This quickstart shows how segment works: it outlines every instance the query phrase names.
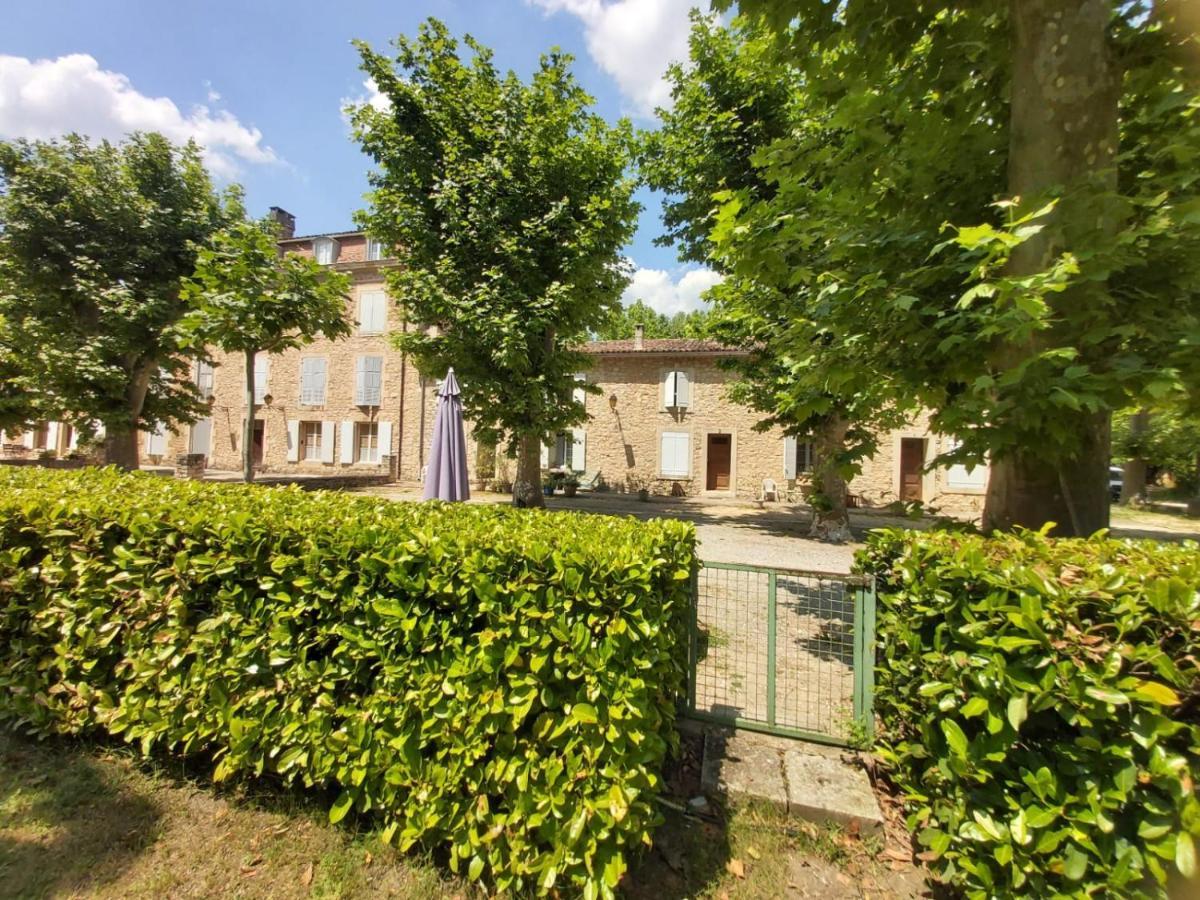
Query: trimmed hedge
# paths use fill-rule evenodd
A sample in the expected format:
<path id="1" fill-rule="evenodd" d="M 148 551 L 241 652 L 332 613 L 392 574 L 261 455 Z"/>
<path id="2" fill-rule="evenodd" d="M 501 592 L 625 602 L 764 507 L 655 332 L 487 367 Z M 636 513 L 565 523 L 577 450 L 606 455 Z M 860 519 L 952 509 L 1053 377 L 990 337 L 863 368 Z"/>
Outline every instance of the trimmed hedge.
<path id="1" fill-rule="evenodd" d="M 501 890 L 558 890 L 609 897 L 624 871 L 627 848 L 650 841 L 661 765 L 673 745 L 675 701 L 685 684 L 687 612 L 695 530 L 681 522 L 530 512 L 492 506 L 401 504 L 341 494 L 185 482 L 103 469 L 69 473 L 17 468 L 0 472 L 0 716 L 36 733 L 108 731 L 142 749 L 212 758 L 215 779 L 273 773 L 288 783 L 331 790 L 333 822 L 353 812 L 376 815 L 388 841 L 443 848 L 453 869 Z"/>
<path id="2" fill-rule="evenodd" d="M 878 578 L 879 642 L 877 710 L 883 725 L 878 752 L 906 797 L 912 827 L 939 877 L 972 896 L 1165 896 L 1168 879 L 1193 875 L 1200 814 L 1194 785 L 1200 754 L 1200 547 L 1104 539 L 1055 540 L 1033 532 L 987 538 L 966 533 L 890 531 L 874 532 L 857 565 Z"/>

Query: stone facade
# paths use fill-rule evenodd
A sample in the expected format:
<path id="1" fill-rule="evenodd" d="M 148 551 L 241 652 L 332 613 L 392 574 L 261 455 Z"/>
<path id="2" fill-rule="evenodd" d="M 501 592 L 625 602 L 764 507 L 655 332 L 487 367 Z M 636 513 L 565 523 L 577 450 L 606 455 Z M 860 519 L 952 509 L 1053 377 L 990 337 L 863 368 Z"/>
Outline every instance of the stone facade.
<path id="1" fill-rule="evenodd" d="M 593 365 L 579 377 L 599 391 L 582 391 L 589 420 L 570 434 L 560 435 L 543 454 L 544 465 L 597 475 L 608 490 L 755 498 L 773 481 L 781 496 L 798 499 L 807 489 L 806 452 L 777 429 L 755 431 L 760 414 L 728 400 L 726 388 L 732 375 L 720 364 L 739 352 L 705 340 L 643 340 L 639 334 L 631 340 L 589 343 Z M 313 257 L 352 277 L 346 312 L 354 325 L 351 336 L 337 341 L 323 340 L 267 358 L 259 384 L 262 401 L 255 414 L 261 428 L 261 472 L 270 475 L 316 475 L 337 479 L 371 476 L 412 483 L 422 481 L 437 401 L 435 383 L 422 377 L 404 355 L 393 348 L 388 334 L 408 327 L 397 304 L 386 297 L 384 276 L 390 261 L 358 231 L 281 240 L 282 250 Z M 886 505 L 903 497 L 951 512 L 978 512 L 982 506 L 987 471 L 958 468 L 917 470 L 952 445 L 930 431 L 924 414 L 907 426 L 882 437 L 878 451 L 849 486 L 855 500 L 865 505 Z M 203 454 L 208 469 L 240 471 L 246 364 L 241 356 L 214 353 L 211 375 L 197 370 L 197 381 L 211 390 L 211 416 L 174 433 L 143 434 L 142 461 L 168 465 L 187 454 Z M 75 435 L 67 425 L 43 422 L 34 432 L 0 437 L 4 457 L 66 456 L 75 449 Z M 501 452 L 476 446 L 467 423 L 468 464 L 474 484 L 511 482 L 516 464 Z M 380 365 L 378 402 L 358 403 L 359 361 L 368 357 Z M 302 391 L 304 363 L 324 368 L 324 397 L 319 403 Z M 379 319 L 367 312 L 363 299 L 383 296 Z M 284 210 L 271 211 L 288 230 L 295 222 Z M 364 435 L 374 434 L 377 452 L 363 453 Z"/>

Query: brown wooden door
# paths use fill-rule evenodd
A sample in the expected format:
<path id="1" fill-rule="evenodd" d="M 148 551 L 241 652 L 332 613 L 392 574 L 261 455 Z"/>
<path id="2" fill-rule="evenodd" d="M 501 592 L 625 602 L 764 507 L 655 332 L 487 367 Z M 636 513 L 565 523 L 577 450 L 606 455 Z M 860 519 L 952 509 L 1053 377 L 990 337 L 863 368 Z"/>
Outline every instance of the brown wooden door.
<path id="1" fill-rule="evenodd" d="M 706 490 L 728 490 L 730 485 L 731 457 L 731 435 L 708 435 L 707 457 Z"/>
<path id="2" fill-rule="evenodd" d="M 265 433 L 265 421 L 256 419 L 254 423 L 252 449 L 252 458 L 254 466 L 260 466 L 263 461 Z"/>
<path id="3" fill-rule="evenodd" d="M 904 501 L 923 501 L 923 476 L 922 469 L 924 464 L 925 446 L 925 440 L 918 438 L 903 438 L 901 442 L 900 463 L 900 499 Z"/>

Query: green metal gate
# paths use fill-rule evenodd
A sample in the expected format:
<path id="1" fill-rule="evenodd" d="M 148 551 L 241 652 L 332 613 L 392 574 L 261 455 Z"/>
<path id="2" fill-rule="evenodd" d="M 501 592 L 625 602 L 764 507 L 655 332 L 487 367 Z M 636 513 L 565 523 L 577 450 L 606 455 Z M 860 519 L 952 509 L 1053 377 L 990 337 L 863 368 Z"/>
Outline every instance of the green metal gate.
<path id="1" fill-rule="evenodd" d="M 693 576 L 692 626 L 690 630 L 687 711 L 691 717 L 741 728 L 835 744 L 846 744 L 869 737 L 872 729 L 875 599 L 873 580 L 862 576 L 723 563 L 701 563 Z"/>

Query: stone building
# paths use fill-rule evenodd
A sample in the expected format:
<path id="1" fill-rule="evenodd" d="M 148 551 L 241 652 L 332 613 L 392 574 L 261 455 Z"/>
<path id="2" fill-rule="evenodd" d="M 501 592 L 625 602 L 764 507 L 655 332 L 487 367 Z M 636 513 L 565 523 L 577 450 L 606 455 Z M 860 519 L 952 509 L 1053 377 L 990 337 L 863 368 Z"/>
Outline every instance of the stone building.
<path id="1" fill-rule="evenodd" d="M 436 405 L 436 381 L 422 377 L 405 355 L 394 349 L 388 334 L 411 327 L 385 288 L 384 272 L 395 262 L 380 243 L 357 231 L 294 236 L 295 219 L 283 209 L 271 208 L 282 230 L 281 250 L 308 256 L 352 277 L 347 306 L 353 334 L 337 341 L 320 339 L 305 347 L 258 358 L 255 376 L 256 409 L 253 452 L 261 472 L 334 476 L 375 475 L 413 484 L 422 480 Z M 741 352 L 708 340 L 644 339 L 640 333 L 627 340 L 592 342 L 586 348 L 594 364 L 578 378 L 599 388 L 599 393 L 579 390 L 589 416 L 585 425 L 555 437 L 543 452 L 543 466 L 586 473 L 611 490 L 694 496 L 756 498 L 773 482 L 782 497 L 800 498 L 813 462 L 811 446 L 774 430 L 755 431 L 760 414 L 727 399 L 725 388 L 733 375 L 719 364 Z M 929 461 L 951 447 L 948 438 L 932 434 L 925 416 L 881 439 L 879 450 L 850 485 L 853 502 L 876 506 L 904 498 L 959 512 L 979 510 L 986 485 L 986 468 L 924 468 Z M 172 432 L 162 428 L 142 436 L 142 463 L 170 465 L 185 454 L 200 454 L 209 469 L 239 471 L 244 418 L 245 364 L 240 355 L 219 353 L 192 368 L 197 387 L 211 400 L 210 416 Z M 75 434 L 67 424 L 42 423 L 33 432 L 0 437 L 4 456 L 67 456 L 75 450 Z M 510 482 L 514 463 L 492 449 L 477 447 L 468 427 L 468 464 L 476 485 Z"/>

